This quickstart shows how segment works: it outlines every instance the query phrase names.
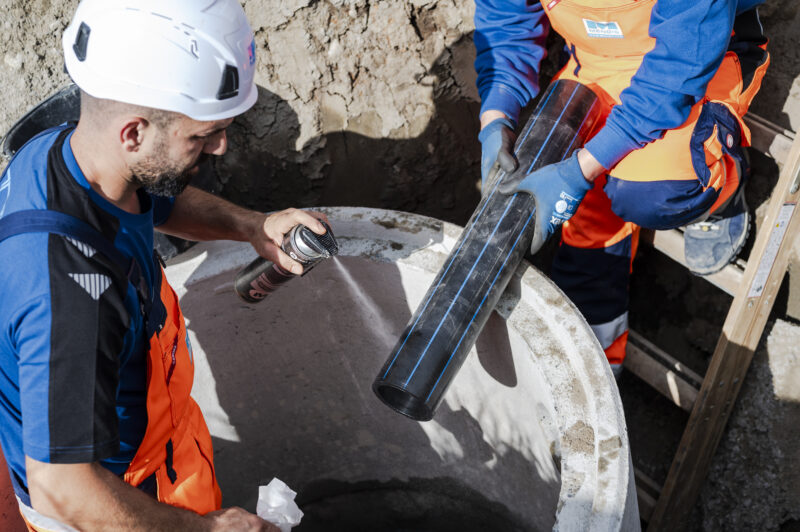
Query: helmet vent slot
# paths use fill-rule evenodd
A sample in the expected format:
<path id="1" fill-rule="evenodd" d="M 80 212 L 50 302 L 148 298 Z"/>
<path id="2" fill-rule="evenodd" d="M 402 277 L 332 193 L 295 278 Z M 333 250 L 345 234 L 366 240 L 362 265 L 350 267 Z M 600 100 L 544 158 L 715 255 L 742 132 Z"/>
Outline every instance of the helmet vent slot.
<path id="1" fill-rule="evenodd" d="M 234 97 L 238 94 L 239 82 L 238 69 L 234 66 L 228 64 L 223 72 L 220 86 L 217 95 L 217 100 L 222 100 Z"/>
<path id="2" fill-rule="evenodd" d="M 78 60 L 82 62 L 86 59 L 86 55 L 88 43 L 88 39 L 91 31 L 90 27 L 86 23 L 82 22 L 78 30 L 75 41 L 73 45 L 73 50 Z"/>

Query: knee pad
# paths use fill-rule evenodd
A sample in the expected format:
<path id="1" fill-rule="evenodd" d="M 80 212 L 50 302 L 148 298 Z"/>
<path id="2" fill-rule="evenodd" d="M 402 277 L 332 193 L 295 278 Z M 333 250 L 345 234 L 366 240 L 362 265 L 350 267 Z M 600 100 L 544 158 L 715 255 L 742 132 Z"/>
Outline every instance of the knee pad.
<path id="1" fill-rule="evenodd" d="M 624 220 L 646 228 L 659 230 L 676 228 L 701 219 L 711 211 L 718 199 L 722 202 L 734 195 L 737 188 L 743 184 L 749 174 L 749 162 L 742 144 L 741 130 L 738 119 L 727 106 L 716 102 L 706 102 L 703 107 L 692 131 L 689 143 L 689 155 L 696 179 L 662 179 L 654 181 L 639 181 L 635 179 L 622 179 L 609 175 L 604 190 L 611 201 L 612 211 Z M 678 157 L 686 157 L 686 153 L 674 155 Z M 732 177 L 729 172 L 736 172 Z"/>
<path id="2" fill-rule="evenodd" d="M 712 188 L 704 188 L 699 181 L 672 181 L 638 182 L 622 180 L 609 176 L 604 190 L 611 201 L 611 210 L 621 218 L 645 228 L 657 230 L 672 229 L 691 223 L 707 213 L 718 197 L 718 191 Z"/>

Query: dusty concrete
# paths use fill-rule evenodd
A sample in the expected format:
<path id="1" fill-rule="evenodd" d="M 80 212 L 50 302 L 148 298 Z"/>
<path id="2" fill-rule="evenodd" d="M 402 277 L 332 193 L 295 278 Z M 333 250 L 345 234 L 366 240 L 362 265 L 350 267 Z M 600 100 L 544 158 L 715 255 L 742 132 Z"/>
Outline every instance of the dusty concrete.
<path id="1" fill-rule="evenodd" d="M 302 509 L 327 527 L 308 530 L 550 530 L 634 530 L 638 525 L 624 418 L 616 387 L 599 345 L 573 305 L 539 272 L 523 262 L 432 421 L 419 423 L 399 415 L 378 400 L 370 390 L 373 379 L 456 242 L 461 228 L 419 216 L 371 209 L 328 209 L 340 246 L 339 258 L 323 262 L 305 277 L 291 281 L 257 305 L 245 304 L 234 295 L 231 277 L 255 255 L 245 243 L 200 244 L 171 261 L 166 273 L 179 295 L 187 319 L 196 367 L 194 394 L 208 418 L 226 503 L 253 507 L 258 485 L 277 475 L 300 493 Z"/>
<path id="2" fill-rule="evenodd" d="M 477 103 L 473 86 L 470 2 L 441 0 L 400 2 L 357 0 L 272 2 L 248 0 L 243 3 L 258 33 L 260 104 L 232 127 L 232 152 L 218 164 L 205 185 L 233 199 L 265 210 L 297 205 L 369 205 L 413 211 L 464 223 L 477 200 L 478 146 L 475 140 Z M 0 133 L 28 108 L 67 83 L 60 54 L 60 36 L 78 0 L 0 0 Z M 703 371 L 729 301 L 679 269 L 671 270 L 668 263 L 643 257 L 637 267 L 632 294 L 632 322 L 673 353 L 687 355 L 689 365 Z M 775 399 L 766 355 L 759 351 L 732 418 L 730 431 L 725 435 L 706 490 L 721 489 L 713 482 L 733 479 L 715 464 L 727 464 L 728 471 L 775 471 L 776 455 L 739 442 L 761 442 L 782 450 L 790 441 L 785 429 L 797 423 L 789 402 Z M 752 110 L 784 127 L 800 129 L 800 53 L 797 46 L 800 8 L 794 0 L 768 0 L 760 12 L 771 41 L 772 65 Z M 699 508 L 705 522 L 724 523 L 727 530 L 747 529 L 739 502 L 755 496 L 765 529 L 774 530 L 800 515 L 800 484 L 783 475 L 753 475 L 751 482 L 735 482 L 726 487 L 726 498 L 705 495 Z M 664 471 L 682 430 L 681 416 L 624 378 L 622 388 L 632 430 L 632 448 L 637 453 L 636 441 L 654 440 L 654 457 L 645 464 L 655 476 Z M 795 262 L 768 329 L 779 319 L 793 332 L 800 313 L 800 289 Z M 753 184 L 747 192 L 751 207 L 761 214 L 769 187 Z M 659 326 L 647 327 L 654 299 L 675 312 L 659 311 Z M 641 417 L 655 422 L 650 425 L 631 417 L 643 403 L 659 410 L 642 410 Z M 788 350 L 776 347 L 770 358 L 790 357 Z M 635 435 L 639 423 L 648 428 L 640 435 Z M 553 72 L 554 53 L 545 71 Z M 660 272 L 657 280 L 646 272 Z"/>

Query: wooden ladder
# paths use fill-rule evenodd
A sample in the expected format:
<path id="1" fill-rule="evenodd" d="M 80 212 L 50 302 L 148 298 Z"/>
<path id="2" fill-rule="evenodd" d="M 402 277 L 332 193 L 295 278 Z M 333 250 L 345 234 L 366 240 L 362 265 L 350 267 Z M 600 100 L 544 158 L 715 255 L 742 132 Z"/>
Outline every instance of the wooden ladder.
<path id="1" fill-rule="evenodd" d="M 800 136 L 779 128 L 759 117 L 749 114 L 744 118 L 752 132 L 752 148 L 767 154 L 783 166 L 748 261 L 738 260 L 717 273 L 703 278 L 734 297 L 705 376 L 700 376 L 634 331 L 630 331 L 625 367 L 690 414 L 689 419 L 663 488 L 639 471 L 635 471 L 641 519 L 648 522 L 648 532 L 684 530 L 708 472 L 716 450 L 787 269 L 792 246 L 800 221 L 795 209 L 800 193 Z M 665 231 L 643 231 L 642 240 L 685 266 L 682 233 L 677 230 Z"/>

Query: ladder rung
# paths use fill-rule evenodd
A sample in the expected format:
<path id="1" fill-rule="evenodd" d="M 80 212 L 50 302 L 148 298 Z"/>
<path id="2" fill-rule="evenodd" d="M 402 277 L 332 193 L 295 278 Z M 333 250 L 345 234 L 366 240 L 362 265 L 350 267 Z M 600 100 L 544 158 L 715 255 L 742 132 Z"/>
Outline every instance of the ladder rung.
<path id="1" fill-rule="evenodd" d="M 699 375 L 647 340 L 632 329 L 629 334 L 625 361 L 624 366 L 636 375 L 678 406 L 687 411 L 691 411 L 703 379 Z"/>
<path id="2" fill-rule="evenodd" d="M 661 486 L 651 479 L 640 470 L 634 466 L 634 474 L 635 478 L 640 519 L 647 522 L 652 514 L 661 491 Z"/>
<path id="3" fill-rule="evenodd" d="M 753 148 L 775 159 L 778 163 L 783 164 L 786 160 L 790 151 L 794 137 L 794 133 L 781 128 L 775 124 L 759 116 L 747 113 L 744 118 L 745 122 L 751 131 L 751 144 Z"/>
<path id="4" fill-rule="evenodd" d="M 683 234 L 677 230 L 657 231 L 643 230 L 641 237 L 642 241 L 650 244 L 655 248 L 682 265 L 686 266 L 684 251 Z M 720 271 L 714 274 L 701 277 L 732 296 L 734 295 L 742 281 L 745 263 L 741 259 L 728 265 Z"/>

